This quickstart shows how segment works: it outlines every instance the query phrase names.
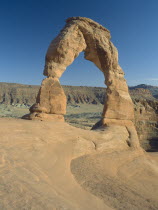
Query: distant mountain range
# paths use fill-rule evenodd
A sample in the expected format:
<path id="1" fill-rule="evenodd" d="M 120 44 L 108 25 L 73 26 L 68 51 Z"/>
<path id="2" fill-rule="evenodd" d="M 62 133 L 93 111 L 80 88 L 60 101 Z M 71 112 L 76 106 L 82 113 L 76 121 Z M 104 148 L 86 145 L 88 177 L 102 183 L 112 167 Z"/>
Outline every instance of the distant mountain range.
<path id="1" fill-rule="evenodd" d="M 143 84 L 141 84 L 136 86 L 130 87 L 128 88 L 131 90 L 132 90 L 140 88 L 146 89 L 150 91 L 152 93 L 153 97 L 158 98 L 158 86 L 154 86 Z"/>
<path id="2" fill-rule="evenodd" d="M 37 94 L 40 86 L 34 85 L 28 85 L 12 83 L 8 83 L 0 82 L 0 103 L 3 104 L 18 104 L 31 105 L 35 103 Z M 105 94 L 106 88 L 101 87 L 97 87 L 75 86 L 63 86 L 67 99 L 68 104 L 79 104 L 81 103 L 96 104 L 100 103 L 103 104 L 105 99 Z M 141 98 L 153 100 L 157 98 L 158 98 L 158 86 L 152 86 L 143 84 L 132 87 L 128 87 L 132 98 Z"/>

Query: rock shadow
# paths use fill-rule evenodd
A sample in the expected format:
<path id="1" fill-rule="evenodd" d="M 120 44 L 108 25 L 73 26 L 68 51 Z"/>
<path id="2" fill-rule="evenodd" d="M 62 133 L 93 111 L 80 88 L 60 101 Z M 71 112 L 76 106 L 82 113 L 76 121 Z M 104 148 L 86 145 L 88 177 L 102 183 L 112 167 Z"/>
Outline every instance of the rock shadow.
<path id="1" fill-rule="evenodd" d="M 150 139 L 149 140 L 150 149 L 146 150 L 148 152 L 158 152 L 158 137 L 154 137 Z"/>

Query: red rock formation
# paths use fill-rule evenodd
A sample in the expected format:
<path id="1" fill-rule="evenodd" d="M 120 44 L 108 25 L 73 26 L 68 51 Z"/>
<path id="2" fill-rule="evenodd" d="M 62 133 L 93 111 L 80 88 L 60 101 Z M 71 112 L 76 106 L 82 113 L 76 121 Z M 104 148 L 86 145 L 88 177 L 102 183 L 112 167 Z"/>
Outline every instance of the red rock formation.
<path id="1" fill-rule="evenodd" d="M 66 69 L 74 60 L 78 56 L 80 52 L 84 51 L 85 59 L 91 61 L 103 72 L 105 79 L 105 83 L 107 86 L 106 97 L 107 99 L 105 103 L 101 121 L 94 127 L 96 128 L 102 126 L 109 126 L 118 125 L 125 126 L 129 134 L 130 144 L 135 147 L 139 146 L 137 134 L 133 123 L 134 117 L 133 103 L 129 95 L 128 88 L 124 77 L 124 73 L 118 63 L 118 52 L 110 40 L 110 32 L 105 28 L 99 24 L 87 18 L 78 17 L 74 17 L 68 19 L 65 27 L 55 39 L 51 43 L 47 51 L 44 71 L 44 75 L 48 77 L 43 81 L 37 100 L 37 104 L 30 108 L 31 115 L 27 115 L 29 119 L 39 118 L 44 119 L 53 118 L 53 114 L 61 116 L 66 108 L 65 96 L 62 89 L 57 81 L 62 75 Z"/>

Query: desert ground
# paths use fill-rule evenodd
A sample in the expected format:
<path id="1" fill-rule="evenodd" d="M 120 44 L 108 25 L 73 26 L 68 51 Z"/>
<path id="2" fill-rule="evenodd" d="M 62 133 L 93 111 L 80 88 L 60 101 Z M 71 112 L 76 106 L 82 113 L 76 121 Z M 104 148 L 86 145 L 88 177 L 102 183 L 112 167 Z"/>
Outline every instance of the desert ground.
<path id="1" fill-rule="evenodd" d="M 95 123 L 100 119 L 102 113 L 103 107 L 103 105 L 101 104 L 94 105 L 92 104 L 78 104 L 80 105 L 74 104 L 76 105 L 68 105 L 67 108 L 67 112 L 65 117 L 65 121 L 74 126 L 77 127 L 85 129 L 90 130 Z M 1 104 L 0 107 L 0 117 L 15 118 L 22 118 L 20 117 L 28 113 L 29 113 L 29 107 L 27 107 L 24 105 L 18 105 L 18 104 L 14 106 L 10 105 Z"/>
<path id="2" fill-rule="evenodd" d="M 92 209 L 104 210 L 109 209 L 129 209 L 134 210 L 145 209 L 158 209 L 158 152 L 148 153 L 141 148 L 135 150 L 129 147 L 124 140 L 124 130 L 120 136 L 119 125 L 114 129 L 109 127 L 106 131 L 94 131 L 90 130 L 92 124 L 98 121 L 102 110 L 102 105 L 98 106 L 94 105 L 75 105 L 67 107 L 66 122 L 29 121 L 20 119 L 23 114 L 28 113 L 28 108 L 24 107 L 9 106 L 1 105 L 0 132 L 1 136 L 0 141 L 0 166 L 1 174 L 0 183 L 1 187 L 0 202 L 0 209 L 42 209 L 81 209 L 85 210 Z M 75 128 L 80 126 L 82 128 Z"/>
<path id="3" fill-rule="evenodd" d="M 0 193 L 0 209 L 4 210 L 13 209 L 38 209 L 45 210 L 60 209 L 80 210 L 122 209 L 139 210 L 158 209 L 158 152 L 145 152 L 142 148 L 134 150 L 126 144 L 124 129 L 120 135 L 120 127 L 108 128 L 104 131 L 92 131 L 91 129 L 94 124 L 99 121 L 103 108 L 103 104 L 90 104 L 86 103 L 82 104 L 68 104 L 64 122 L 57 122 L 35 121 L 22 120 L 21 117 L 29 112 L 30 105 L 20 104 L 16 103 L 11 105 L 2 103 L 0 105 L 0 132 L 1 136 L 0 141 L 0 167 L 1 173 L 0 184 L 1 188 Z"/>

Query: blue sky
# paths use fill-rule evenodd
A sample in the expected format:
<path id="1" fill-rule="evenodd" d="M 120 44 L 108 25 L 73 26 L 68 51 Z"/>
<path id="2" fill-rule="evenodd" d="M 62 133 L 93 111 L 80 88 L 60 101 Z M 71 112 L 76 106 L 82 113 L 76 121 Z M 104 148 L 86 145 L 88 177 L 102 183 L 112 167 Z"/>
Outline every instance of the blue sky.
<path id="1" fill-rule="evenodd" d="M 88 17 L 98 22 L 111 31 L 112 41 L 119 51 L 119 62 L 125 73 L 125 77 L 129 85 L 145 84 L 158 85 L 158 0 L 152 0 L 79 0 L 32 0 L 0 0 L 0 56 L 0 82 L 8 82 L 30 84 L 40 84 L 42 79 L 44 78 L 43 73 L 45 54 L 50 43 L 65 25 L 65 21 L 68 17 L 77 16 Z M 92 63 L 84 59 L 82 53 L 67 69 L 60 80 L 62 84 L 71 85 L 104 86 L 104 79 L 102 74 Z"/>

